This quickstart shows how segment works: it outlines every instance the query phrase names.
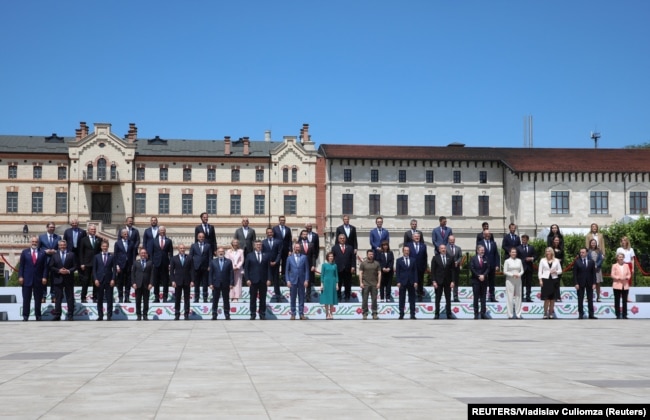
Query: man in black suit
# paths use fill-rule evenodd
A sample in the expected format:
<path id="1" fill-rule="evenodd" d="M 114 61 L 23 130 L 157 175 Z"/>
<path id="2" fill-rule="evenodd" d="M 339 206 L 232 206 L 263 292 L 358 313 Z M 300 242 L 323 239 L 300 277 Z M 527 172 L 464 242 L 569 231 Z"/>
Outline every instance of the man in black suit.
<path id="1" fill-rule="evenodd" d="M 114 244 L 114 251 L 113 255 L 114 261 L 116 282 L 118 289 L 118 302 L 123 303 L 121 302 L 130 303 L 130 288 L 131 268 L 135 257 L 136 249 L 134 245 L 129 239 L 129 233 L 128 228 L 123 228 L 121 231 L 120 238 L 117 239 Z"/>
<path id="2" fill-rule="evenodd" d="M 214 227 L 208 223 L 208 212 L 204 212 L 200 214 L 201 223 L 195 227 L 195 242 L 198 242 L 198 235 L 200 231 L 204 233 L 205 242 L 210 245 L 212 251 L 216 250 L 216 233 Z"/>
<path id="3" fill-rule="evenodd" d="M 159 232 L 158 221 L 157 217 L 151 217 L 150 222 L 150 228 L 145 229 L 144 233 L 142 237 L 142 247 L 147 250 L 151 249 L 149 243 L 156 240 Z M 151 254 L 148 255 L 151 256 Z"/>
<path id="4" fill-rule="evenodd" d="M 334 263 L 336 264 L 338 273 L 339 281 L 338 300 L 342 300 L 342 289 L 345 288 L 344 301 L 349 302 L 351 295 L 351 282 L 353 273 L 355 272 L 356 266 L 355 252 L 352 246 L 346 244 L 346 235 L 342 233 L 338 235 L 338 244 L 332 247 L 331 251 L 334 255 Z"/>
<path id="5" fill-rule="evenodd" d="M 380 294 L 380 302 L 394 302 L 392 295 L 392 288 L 394 269 L 394 254 L 389 248 L 388 242 L 384 241 L 382 244 L 382 252 L 376 253 L 375 258 L 381 265 Z"/>
<path id="6" fill-rule="evenodd" d="M 79 246 L 79 252 L 80 256 L 79 265 L 79 278 L 82 284 L 81 297 L 81 303 L 85 303 L 87 298 L 88 288 L 89 284 L 92 284 L 92 296 L 93 302 L 97 302 L 97 289 L 92 278 L 93 274 L 93 267 L 95 255 L 101 252 L 101 245 L 102 239 L 96 235 L 96 226 L 92 224 L 88 226 L 87 235 L 83 237 Z"/>
<path id="7" fill-rule="evenodd" d="M 487 222 L 483 222 L 482 224 L 482 228 L 481 232 L 478 233 L 476 237 L 476 244 L 483 244 L 484 239 L 485 239 L 484 235 L 484 231 L 489 229 L 489 223 Z M 489 234 L 489 239 L 494 242 L 494 237 L 492 233 Z"/>
<path id="8" fill-rule="evenodd" d="M 141 241 L 139 230 L 133 226 L 134 222 L 133 217 L 126 217 L 126 223 L 125 228 L 129 231 L 128 239 L 132 242 L 134 249 L 134 259 L 138 252 Z"/>
<path id="9" fill-rule="evenodd" d="M 217 257 L 211 261 L 210 265 L 209 278 L 210 288 L 213 294 L 212 313 L 212 320 L 216 320 L 218 315 L 218 306 L 220 295 L 223 299 L 223 310 L 226 320 L 230 320 L 230 304 L 229 295 L 230 291 L 234 286 L 234 268 L 231 260 L 225 257 L 225 251 L 223 247 L 217 249 Z M 252 301 L 255 298 L 251 297 Z"/>
<path id="10" fill-rule="evenodd" d="M 499 251 L 497 247 L 496 242 L 492 239 L 492 235 L 488 229 L 483 232 L 484 238 L 480 243 L 484 248 L 484 255 L 490 265 L 490 269 L 487 280 L 488 292 L 488 300 L 491 302 L 497 302 L 495 291 L 495 280 L 496 272 L 500 265 L 500 260 Z"/>
<path id="11" fill-rule="evenodd" d="M 517 247 L 517 256 L 522 262 L 524 272 L 521 278 L 522 280 L 522 288 L 525 293 L 524 302 L 532 302 L 531 293 L 532 282 L 534 270 L 533 265 L 536 257 L 534 247 L 528 244 L 529 236 L 525 234 L 521 236 L 522 244 Z"/>
<path id="12" fill-rule="evenodd" d="M 309 242 L 312 246 L 315 258 L 314 263 L 315 267 L 320 254 L 320 246 L 319 235 L 314 231 L 311 223 L 305 223 L 305 229 L 307 232 L 307 238 Z M 317 270 L 316 268 L 310 272 L 310 282 L 309 288 L 307 292 L 307 299 L 310 299 L 311 293 L 311 289 L 315 281 L 315 273 Z"/>
<path id="13" fill-rule="evenodd" d="M 169 290 L 169 267 L 171 259 L 173 255 L 173 244 L 171 239 L 166 236 L 166 228 L 163 226 L 159 226 L 157 239 L 148 241 L 148 245 L 147 254 L 150 255 L 153 264 L 152 279 L 154 295 L 154 303 L 160 303 L 160 288 L 162 285 L 163 291 L 163 302 L 167 302 Z"/>
<path id="14" fill-rule="evenodd" d="M 350 219 L 348 215 L 343 215 L 343 225 L 337 227 L 335 235 L 338 239 L 341 233 L 346 236 L 346 244 L 352 247 L 355 255 L 357 254 L 358 246 L 357 234 L 356 227 L 349 223 Z"/>
<path id="15" fill-rule="evenodd" d="M 254 243 L 257 239 L 255 230 L 249 227 L 249 222 L 248 218 L 242 218 L 242 226 L 237 229 L 234 234 L 234 239 L 238 240 L 243 250 L 245 258 L 248 253 L 252 252 L 254 248 Z"/>
<path id="16" fill-rule="evenodd" d="M 62 303 L 64 291 L 67 305 L 67 313 L 66 320 L 73 321 L 75 304 L 74 293 L 74 273 L 77 269 L 77 264 L 73 253 L 67 251 L 67 244 L 65 240 L 59 240 L 58 245 L 58 251 L 51 256 L 49 265 L 50 271 L 53 275 L 53 282 L 52 287 L 56 300 L 53 321 L 60 321 L 62 312 Z"/>
<path id="17" fill-rule="evenodd" d="M 403 246 L 408 246 L 410 249 L 410 256 L 415 262 L 417 273 L 417 281 L 418 286 L 416 291 L 417 299 L 422 302 L 424 298 L 424 275 L 427 270 L 429 261 L 428 256 L 427 245 L 423 242 L 420 233 L 413 234 L 413 240 Z"/>
<path id="18" fill-rule="evenodd" d="M 148 320 L 149 300 L 149 295 L 152 288 L 151 280 L 153 269 L 153 265 L 152 261 L 148 260 L 148 254 L 145 248 L 141 248 L 139 252 L 140 259 L 134 263 L 132 270 L 132 286 L 135 291 L 137 321 Z"/>
<path id="19" fill-rule="evenodd" d="M 266 319 L 266 301 L 267 289 L 270 284 L 271 272 L 269 255 L 262 252 L 262 245 L 261 241 L 256 241 L 254 245 L 254 252 L 249 253 L 244 262 L 244 275 L 246 282 L 250 289 L 250 319 L 253 320 L 256 318 L 257 308 L 257 297 L 259 297 L 259 315 L 261 320 Z"/>
<path id="20" fill-rule="evenodd" d="M 413 236 L 415 233 L 419 233 L 422 241 L 424 237 L 421 231 L 417 229 L 417 220 L 413 218 L 410 222 L 410 229 L 405 232 L 403 241 L 403 245 L 407 245 L 411 242 L 413 241 Z"/>
<path id="21" fill-rule="evenodd" d="M 197 241 L 191 245 L 189 255 L 192 262 L 192 272 L 191 270 L 192 280 L 195 288 L 194 303 L 198 303 L 202 288 L 203 303 L 208 303 L 209 274 L 208 271 L 210 267 L 210 262 L 212 258 L 212 249 L 210 245 L 204 241 L 205 237 L 204 232 L 199 232 L 197 236 Z"/>
<path id="22" fill-rule="evenodd" d="M 290 228 L 285 225 L 286 221 L 285 216 L 279 216 L 279 224 L 273 227 L 274 237 L 277 240 L 281 241 L 282 245 L 281 252 L 281 276 L 284 278 L 286 275 L 286 261 L 289 254 L 292 249 L 292 233 Z"/>
<path id="23" fill-rule="evenodd" d="M 432 258 L 431 263 L 431 272 L 433 280 L 433 286 L 435 289 L 435 312 L 434 319 L 439 319 L 440 315 L 440 304 L 443 292 L 444 293 L 446 304 L 446 315 L 448 320 L 453 318 L 451 307 L 451 287 L 453 287 L 455 264 L 454 259 L 449 255 L 447 255 L 447 248 L 444 244 L 439 246 L 439 253 Z"/>
<path id="24" fill-rule="evenodd" d="M 509 233 L 505 234 L 503 238 L 501 247 L 505 252 L 506 259 L 508 257 L 512 248 L 516 248 L 515 249 L 521 245 L 520 237 L 516 234 L 516 230 L 517 226 L 513 223 L 509 223 Z"/>
<path id="25" fill-rule="evenodd" d="M 185 253 L 185 245 L 182 243 L 178 245 L 178 254 L 173 257 L 170 264 L 170 278 L 172 285 L 175 289 L 175 321 L 180 319 L 180 313 L 181 299 L 184 303 L 184 319 L 188 321 L 190 312 L 190 292 L 193 285 L 192 278 L 192 263 Z"/>
<path id="26" fill-rule="evenodd" d="M 596 284 L 596 270 L 595 263 L 592 259 L 588 257 L 586 248 L 581 248 L 578 260 L 573 264 L 573 277 L 574 283 L 578 296 L 578 303 L 579 319 L 584 319 L 584 298 L 586 292 L 588 303 L 588 315 L 589 319 L 598 319 L 594 314 L 593 297 L 593 290 L 595 290 Z"/>
<path id="27" fill-rule="evenodd" d="M 31 247 L 23 250 L 20 256 L 18 270 L 19 282 L 22 287 L 23 302 L 22 307 L 23 321 L 27 321 L 29 317 L 31 301 L 33 295 L 35 307 L 35 319 L 40 322 L 42 315 L 41 311 L 43 288 L 47 281 L 49 270 L 46 253 L 38 249 L 39 239 L 35 236 L 30 238 Z"/>
<path id="28" fill-rule="evenodd" d="M 402 248 L 403 257 L 397 259 L 396 264 L 396 271 L 395 269 L 397 286 L 399 289 L 399 319 L 404 319 L 406 295 L 408 294 L 409 300 L 410 319 L 416 319 L 416 307 L 415 303 L 416 299 L 417 277 L 417 270 L 415 260 L 410 257 L 410 249 L 407 245 Z"/>
<path id="29" fill-rule="evenodd" d="M 78 261 L 80 261 L 80 249 L 81 241 L 86 234 L 85 230 L 79 228 L 79 223 L 77 218 L 70 219 L 70 228 L 66 229 L 64 233 L 63 238 L 67 242 L 68 246 L 68 250 L 74 254 Z"/>
<path id="30" fill-rule="evenodd" d="M 267 238 L 262 243 L 262 252 L 269 257 L 269 261 L 271 274 L 270 279 L 274 288 L 274 294 L 270 301 L 280 302 L 282 301 L 281 286 L 279 274 L 279 270 L 281 262 L 281 257 L 282 243 L 274 238 L 274 233 L 272 227 L 267 227 L 266 232 Z"/>
<path id="31" fill-rule="evenodd" d="M 454 267 L 452 271 L 452 281 L 453 285 L 452 288 L 453 302 L 460 303 L 459 296 L 459 284 L 461 267 L 463 256 L 461 247 L 455 244 L 455 235 L 449 235 L 448 239 L 448 243 L 446 251 L 448 256 L 454 261 Z"/>
<path id="32" fill-rule="evenodd" d="M 476 255 L 470 259 L 470 267 L 473 295 L 474 319 L 488 319 L 486 312 L 486 303 L 487 281 L 488 276 L 491 269 L 489 262 L 484 256 L 485 250 L 484 245 L 478 245 Z M 480 310 L 479 307 L 479 301 L 480 303 Z"/>
<path id="33" fill-rule="evenodd" d="M 306 288 L 305 301 L 307 302 L 311 302 L 312 282 L 312 278 L 315 274 L 317 257 L 318 257 L 316 249 L 312 243 L 310 243 L 307 236 L 308 234 L 307 230 L 302 230 L 300 234 L 300 239 L 298 243 L 300 246 L 300 253 L 306 256 L 309 265 L 310 273 L 309 282 Z"/>
<path id="34" fill-rule="evenodd" d="M 104 240 L 101 243 L 101 252 L 95 256 L 93 264 L 93 276 L 94 282 L 97 292 L 97 306 L 98 316 L 97 321 L 102 321 L 104 316 L 103 305 L 105 296 L 107 303 L 107 320 L 111 322 L 113 310 L 113 288 L 115 284 L 114 273 L 114 256 L 108 253 L 109 245 L 108 241 Z"/>

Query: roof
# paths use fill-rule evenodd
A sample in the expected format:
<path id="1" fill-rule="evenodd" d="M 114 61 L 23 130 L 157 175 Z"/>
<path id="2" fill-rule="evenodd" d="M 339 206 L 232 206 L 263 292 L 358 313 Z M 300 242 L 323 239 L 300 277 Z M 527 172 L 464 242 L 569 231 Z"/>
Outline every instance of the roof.
<path id="1" fill-rule="evenodd" d="M 75 137 L 62 137 L 56 138 L 52 136 L 28 136 L 6 135 L 0 135 L 0 150 L 3 152 L 13 153 L 58 154 L 68 155 L 68 147 L 67 143 L 75 140 Z"/>

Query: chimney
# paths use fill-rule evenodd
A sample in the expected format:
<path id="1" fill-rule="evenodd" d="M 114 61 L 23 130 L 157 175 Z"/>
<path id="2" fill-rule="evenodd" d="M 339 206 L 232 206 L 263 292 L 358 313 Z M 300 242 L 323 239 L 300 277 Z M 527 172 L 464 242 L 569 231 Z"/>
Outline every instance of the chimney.
<path id="1" fill-rule="evenodd" d="M 250 143 L 249 137 L 243 137 L 243 154 L 244 156 L 248 156 L 250 153 L 249 147 Z"/>
<path id="2" fill-rule="evenodd" d="M 80 140 L 82 138 L 81 133 L 81 129 L 75 129 L 75 136 L 76 140 Z"/>
<path id="3" fill-rule="evenodd" d="M 305 123 L 304 122 L 303 127 L 301 130 L 301 141 L 303 144 L 311 141 L 310 138 L 308 131 L 309 129 L 309 124 Z"/>
<path id="4" fill-rule="evenodd" d="M 267 142 L 271 142 L 271 132 L 270 130 L 266 130 L 264 134 L 264 141 Z"/>
<path id="5" fill-rule="evenodd" d="M 129 144 L 130 143 L 134 143 L 137 139 L 137 128 L 135 123 L 129 123 L 129 128 L 127 136 Z"/>
<path id="6" fill-rule="evenodd" d="M 224 155 L 230 155 L 231 153 L 231 145 L 230 136 L 224 136 Z"/>
<path id="7" fill-rule="evenodd" d="M 81 134 L 81 138 L 86 138 L 84 137 L 88 136 L 88 127 L 86 123 L 87 122 L 80 122 Z"/>

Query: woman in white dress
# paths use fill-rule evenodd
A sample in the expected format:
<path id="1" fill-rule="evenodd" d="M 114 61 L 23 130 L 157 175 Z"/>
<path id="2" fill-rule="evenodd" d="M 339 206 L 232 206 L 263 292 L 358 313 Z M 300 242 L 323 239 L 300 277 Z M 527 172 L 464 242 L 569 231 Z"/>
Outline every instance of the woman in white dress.
<path id="1" fill-rule="evenodd" d="M 621 246 L 616 250 L 616 254 L 622 253 L 624 256 L 624 263 L 628 265 L 630 272 L 631 276 L 629 285 L 632 286 L 634 275 L 634 263 L 635 253 L 633 248 L 631 247 L 629 239 L 626 236 L 622 237 L 620 242 Z"/>
<path id="2" fill-rule="evenodd" d="M 225 257 L 232 261 L 234 273 L 234 279 L 235 285 L 230 291 L 230 298 L 231 302 L 238 302 L 239 297 L 241 299 L 244 256 L 243 251 L 239 246 L 239 240 L 233 239 L 231 243 L 232 248 L 226 251 Z"/>
<path id="3" fill-rule="evenodd" d="M 521 319 L 522 297 L 522 286 L 521 277 L 524 272 L 522 261 L 517 256 L 517 250 L 515 246 L 510 251 L 510 257 L 504 261 L 503 270 L 506 280 L 507 307 L 508 319 Z M 513 303 L 514 305 L 514 315 L 513 312 Z"/>

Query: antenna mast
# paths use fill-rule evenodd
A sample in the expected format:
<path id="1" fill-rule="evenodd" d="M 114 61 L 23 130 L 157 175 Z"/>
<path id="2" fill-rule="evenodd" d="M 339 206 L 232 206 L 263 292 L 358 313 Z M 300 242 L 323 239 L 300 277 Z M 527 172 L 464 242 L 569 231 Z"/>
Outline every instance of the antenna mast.
<path id="1" fill-rule="evenodd" d="M 598 147 L 598 141 L 601 136 L 600 133 L 592 131 L 590 137 L 594 142 L 594 148 L 597 149 Z"/>

